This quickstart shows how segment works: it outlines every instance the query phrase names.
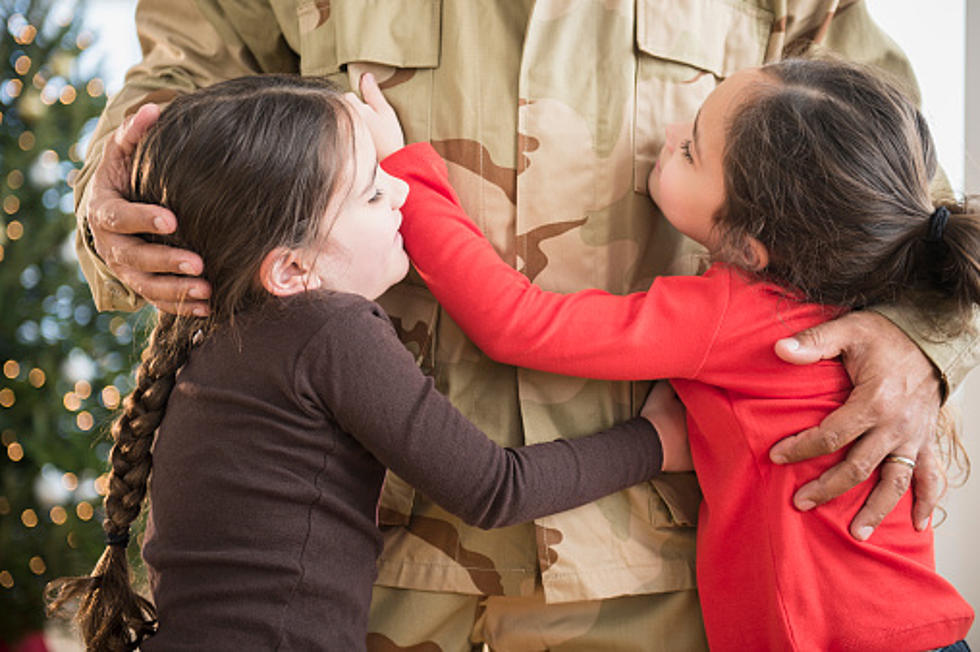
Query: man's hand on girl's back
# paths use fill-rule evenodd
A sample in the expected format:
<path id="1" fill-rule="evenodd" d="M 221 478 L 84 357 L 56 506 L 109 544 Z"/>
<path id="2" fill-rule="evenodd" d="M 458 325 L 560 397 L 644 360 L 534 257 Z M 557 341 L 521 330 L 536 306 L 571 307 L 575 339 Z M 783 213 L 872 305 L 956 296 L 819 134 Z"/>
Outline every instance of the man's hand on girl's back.
<path id="1" fill-rule="evenodd" d="M 819 425 L 778 442 L 769 453 L 775 463 L 790 463 L 830 453 L 854 442 L 845 459 L 796 491 L 794 503 L 798 509 L 807 510 L 833 499 L 867 479 L 880 465 L 881 477 L 865 504 L 852 521 L 849 531 L 856 538 L 864 541 L 895 507 L 913 481 L 915 496 L 912 518 L 917 529 L 924 530 L 944 488 L 938 459 L 933 448 L 941 399 L 940 381 L 935 368 L 919 347 L 901 330 L 885 317 L 871 311 L 857 311 L 779 341 L 775 348 L 778 357 L 795 364 L 811 364 L 819 360 L 841 357 L 854 386 L 847 403 L 828 415 Z M 915 464 L 883 463 L 888 455 L 899 456 Z"/>

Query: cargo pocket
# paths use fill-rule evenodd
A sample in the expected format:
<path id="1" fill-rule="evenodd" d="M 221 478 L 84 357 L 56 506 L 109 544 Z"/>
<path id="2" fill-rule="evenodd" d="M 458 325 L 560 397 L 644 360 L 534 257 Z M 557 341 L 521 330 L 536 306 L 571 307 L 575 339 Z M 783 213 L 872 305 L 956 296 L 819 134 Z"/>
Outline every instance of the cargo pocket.
<path id="1" fill-rule="evenodd" d="M 650 484 L 653 490 L 650 494 L 648 516 L 649 523 L 657 528 L 692 527 L 696 526 L 698 513 L 702 495 L 695 475 L 692 471 L 683 473 L 669 473 L 651 479 Z M 650 381 L 633 381 L 631 385 L 631 414 L 638 414 L 652 386 Z"/>
<path id="2" fill-rule="evenodd" d="M 763 64 L 774 17 L 773 13 L 753 2 L 734 0 L 638 0 L 636 11 L 636 112 L 634 124 L 634 154 L 635 192 L 646 193 L 647 178 L 664 142 L 664 130 L 667 124 L 691 121 L 704 100 L 721 80 L 738 70 Z"/>

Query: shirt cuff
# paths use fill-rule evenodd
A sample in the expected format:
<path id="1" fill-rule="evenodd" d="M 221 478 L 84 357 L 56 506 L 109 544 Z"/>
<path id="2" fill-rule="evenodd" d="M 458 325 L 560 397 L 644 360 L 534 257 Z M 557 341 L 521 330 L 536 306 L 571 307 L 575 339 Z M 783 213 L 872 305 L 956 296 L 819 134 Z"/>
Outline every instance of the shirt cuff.
<path id="1" fill-rule="evenodd" d="M 980 310 L 974 308 L 966 329 L 958 335 L 948 336 L 935 332 L 934 328 L 922 317 L 910 309 L 887 305 L 874 307 L 869 309 L 888 319 L 904 332 L 923 352 L 930 360 L 936 369 L 940 379 L 942 404 L 957 389 L 967 375 L 980 361 Z"/>

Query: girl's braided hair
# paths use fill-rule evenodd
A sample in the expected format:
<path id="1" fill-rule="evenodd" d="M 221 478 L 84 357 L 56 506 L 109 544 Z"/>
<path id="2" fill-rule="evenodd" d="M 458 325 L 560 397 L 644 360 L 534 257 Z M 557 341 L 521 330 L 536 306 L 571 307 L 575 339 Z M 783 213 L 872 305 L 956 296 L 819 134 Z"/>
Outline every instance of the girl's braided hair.
<path id="1" fill-rule="evenodd" d="M 158 242 L 196 251 L 206 263 L 204 276 L 211 285 L 210 315 L 203 318 L 160 313 L 136 373 L 136 387 L 126 398 L 111 430 L 110 471 L 103 526 L 108 544 L 90 576 L 61 578 L 48 585 L 50 614 L 78 602 L 77 621 L 88 650 L 132 650 L 157 630 L 155 606 L 132 588 L 127 556 L 129 529 L 141 512 L 152 467 L 151 449 L 179 370 L 187 361 L 193 346 L 215 329 L 233 325 L 235 315 L 270 299 L 255 279 L 264 256 L 278 246 L 298 247 L 322 235 L 319 228 L 329 201 L 348 171 L 343 161 L 352 160 L 351 115 L 338 92 L 326 80 L 286 75 L 264 75 L 233 79 L 175 99 L 148 132 L 135 153 L 128 200 L 165 206 L 178 216 L 178 230 L 171 236 L 152 238 Z"/>

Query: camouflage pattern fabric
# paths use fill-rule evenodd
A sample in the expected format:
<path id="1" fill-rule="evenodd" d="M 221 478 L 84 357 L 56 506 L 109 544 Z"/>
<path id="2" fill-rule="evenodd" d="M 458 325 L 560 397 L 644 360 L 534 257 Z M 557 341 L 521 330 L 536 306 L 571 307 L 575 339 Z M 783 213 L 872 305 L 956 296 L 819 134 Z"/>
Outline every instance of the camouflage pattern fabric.
<path id="1" fill-rule="evenodd" d="M 466 209 L 505 259 L 546 289 L 568 292 L 592 286 L 620 294 L 647 288 L 657 274 L 696 272 L 702 253 L 664 220 L 646 194 L 645 182 L 669 123 L 690 120 L 705 97 L 727 75 L 817 43 L 857 60 L 881 65 L 916 88 L 906 58 L 871 20 L 863 3 L 819 0 L 302 0 L 143 0 L 136 14 L 145 56 L 102 116 L 77 187 L 80 261 L 100 309 L 134 309 L 140 299 L 114 279 L 84 236 L 85 189 L 108 133 L 144 102 L 166 102 L 181 93 L 238 75 L 268 71 L 324 75 L 347 89 L 366 71 L 374 72 L 402 121 L 408 141 L 429 140 L 447 161 L 451 179 Z M 699 494 L 692 474 L 675 474 L 534 523 L 485 532 L 465 525 L 390 475 L 380 511 L 387 545 L 379 562 L 379 586 L 482 596 L 543 597 L 550 605 L 673 592 L 691 593 L 694 586 L 694 530 Z M 414 277 L 381 298 L 410 349 L 453 403 L 500 445 L 511 446 L 587 434 L 634 414 L 646 393 L 646 383 L 611 383 L 564 377 L 494 364 L 472 345 Z M 917 339 L 950 383 L 958 383 L 975 361 L 972 337 L 941 344 Z M 915 324 L 902 312 L 888 315 L 911 334 Z"/>
<path id="2" fill-rule="evenodd" d="M 383 620 L 386 626 L 382 631 L 372 628 L 367 638 L 368 652 L 394 652 L 402 650 L 417 652 L 478 652 L 488 649 L 498 652 L 594 652 L 598 650 L 615 650 L 619 652 L 690 652 L 707 649 L 696 591 L 681 591 L 584 601 L 547 604 L 540 589 L 530 596 L 479 596 L 400 589 L 375 586 L 372 605 L 372 620 Z"/>

